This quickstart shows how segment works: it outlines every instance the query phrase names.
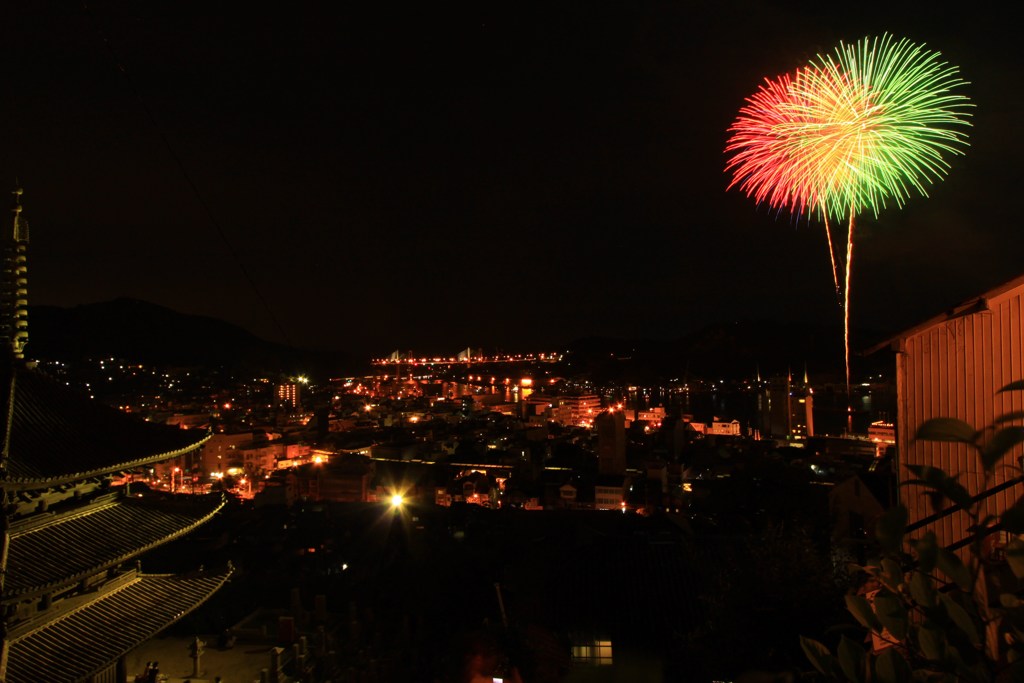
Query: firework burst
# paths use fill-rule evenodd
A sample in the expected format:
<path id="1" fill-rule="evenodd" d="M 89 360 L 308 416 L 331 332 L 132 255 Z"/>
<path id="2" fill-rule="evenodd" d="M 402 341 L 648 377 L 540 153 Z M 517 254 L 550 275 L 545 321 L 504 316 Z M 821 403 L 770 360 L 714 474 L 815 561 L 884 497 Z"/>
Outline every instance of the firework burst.
<path id="1" fill-rule="evenodd" d="M 748 101 L 729 130 L 727 171 L 733 173 L 730 187 L 736 187 L 761 204 L 824 220 L 837 293 L 842 289 L 847 386 L 849 382 L 849 296 L 855 217 L 867 211 L 875 216 L 890 203 L 900 207 L 914 194 L 927 195 L 927 186 L 943 178 L 950 168 L 946 156 L 961 154 L 966 144 L 970 100 L 954 91 L 967 83 L 958 77 L 956 68 L 940 60 L 938 55 L 904 39 L 896 40 L 888 34 L 838 46 L 832 55 L 819 55 L 793 74 L 766 81 Z M 840 286 L 828 220 L 848 221 L 844 285 Z"/>

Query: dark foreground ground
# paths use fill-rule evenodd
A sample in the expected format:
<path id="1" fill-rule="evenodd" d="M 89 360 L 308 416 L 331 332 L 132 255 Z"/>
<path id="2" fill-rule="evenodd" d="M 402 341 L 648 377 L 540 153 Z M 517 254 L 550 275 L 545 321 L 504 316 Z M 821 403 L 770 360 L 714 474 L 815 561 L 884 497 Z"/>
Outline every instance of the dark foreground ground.
<path id="1" fill-rule="evenodd" d="M 236 577 L 207 604 L 132 654 L 130 673 L 140 673 L 153 658 L 170 679 L 250 683 L 271 665 L 271 648 L 283 647 L 277 658 L 294 679 L 348 681 L 460 681 L 473 655 L 483 653 L 499 676 L 515 667 L 525 683 L 585 680 L 729 680 L 748 669 L 806 669 L 796 636 L 817 634 L 839 616 L 842 595 L 831 578 L 827 558 L 812 533 L 800 525 L 699 529 L 684 515 L 649 517 L 605 511 L 494 511 L 472 506 L 409 506 L 397 509 L 381 504 L 332 504 L 256 509 L 238 501 L 198 536 L 169 545 L 143 560 L 146 572 L 234 564 Z M 188 645 L 197 633 L 207 643 L 199 678 L 193 678 Z M 602 643 L 611 643 L 611 664 L 594 667 L 580 661 L 581 655 L 606 655 Z M 237 639 L 231 649 L 218 648 L 228 628 Z"/>

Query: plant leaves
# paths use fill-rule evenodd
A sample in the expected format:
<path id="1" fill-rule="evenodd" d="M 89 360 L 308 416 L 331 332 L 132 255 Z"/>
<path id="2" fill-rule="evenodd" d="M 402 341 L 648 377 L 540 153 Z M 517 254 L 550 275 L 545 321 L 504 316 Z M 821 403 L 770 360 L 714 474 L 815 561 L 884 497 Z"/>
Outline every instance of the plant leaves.
<path id="1" fill-rule="evenodd" d="M 1018 597 L 1011 593 L 1002 593 L 1000 596 L 1000 604 L 1007 609 L 1013 609 L 1021 606 L 1022 602 Z"/>
<path id="2" fill-rule="evenodd" d="M 957 481 L 957 477 L 949 477 L 943 469 L 925 465 L 906 465 L 907 469 L 917 476 L 917 480 L 906 481 L 901 485 L 921 485 L 939 492 L 956 504 L 963 508 L 969 507 L 971 503 L 970 493 Z M 933 500 L 933 506 L 935 512 L 942 510 L 941 499 L 937 503 Z"/>
<path id="3" fill-rule="evenodd" d="M 878 619 L 887 630 L 899 641 L 903 641 L 906 637 L 908 622 L 907 611 L 900 599 L 887 591 L 879 591 L 874 600 L 874 610 Z"/>
<path id="4" fill-rule="evenodd" d="M 995 417 L 994 424 L 999 425 L 1009 422 L 1021 419 L 1024 419 L 1024 411 L 1011 411 L 1011 412 Z"/>
<path id="5" fill-rule="evenodd" d="M 880 683 L 907 683 L 911 677 L 911 671 L 906 661 L 896 648 L 890 647 L 885 650 L 876 658 L 875 665 L 875 671 L 877 679 Z"/>
<path id="6" fill-rule="evenodd" d="M 934 532 L 929 531 L 925 533 L 923 537 L 912 544 L 917 554 L 920 570 L 925 573 L 931 573 L 937 564 L 938 556 L 938 547 Z"/>
<path id="7" fill-rule="evenodd" d="M 1012 534 L 1020 534 L 1024 533 L 1024 497 L 1017 500 L 1014 504 L 1001 515 L 1000 522 L 1001 528 Z"/>
<path id="8" fill-rule="evenodd" d="M 802 636 L 799 636 L 800 643 L 806 657 L 819 672 L 826 676 L 833 676 L 836 672 L 837 668 L 837 661 L 823 644 L 816 640 Z"/>
<path id="9" fill-rule="evenodd" d="M 993 522 L 997 520 L 999 516 L 989 513 L 988 513 L 975 525 L 968 526 L 968 530 L 972 532 L 972 533 L 980 529 L 981 530 L 987 529 L 991 526 Z"/>
<path id="10" fill-rule="evenodd" d="M 1022 661 L 1020 653 L 1011 650 L 1008 656 L 1009 665 L 999 673 L 1001 676 L 1005 676 L 1004 680 L 1015 681 L 1019 681 L 1024 680 L 1024 661 Z"/>
<path id="11" fill-rule="evenodd" d="M 902 549 L 903 538 L 908 520 L 908 511 L 904 506 L 900 505 L 887 510 L 879 519 L 876 528 L 876 538 L 884 551 L 891 553 L 898 552 Z"/>
<path id="12" fill-rule="evenodd" d="M 1008 451 L 1024 441 L 1024 427 L 1016 426 L 1009 426 L 999 430 L 993 436 L 980 450 L 981 461 L 986 471 L 991 472 Z"/>
<path id="13" fill-rule="evenodd" d="M 916 603 L 925 608 L 932 608 L 935 604 L 935 592 L 931 578 L 921 571 L 916 571 L 912 573 L 910 581 L 910 589 L 911 595 Z"/>
<path id="14" fill-rule="evenodd" d="M 917 634 L 918 643 L 922 652 L 927 659 L 934 661 L 940 661 L 945 658 L 946 650 L 946 638 L 937 628 L 926 626 L 918 629 Z"/>
<path id="15" fill-rule="evenodd" d="M 1024 380 L 1016 380 L 1006 385 L 1000 389 L 997 393 L 1001 393 L 1009 391 L 1024 390 Z"/>
<path id="16" fill-rule="evenodd" d="M 864 670 L 865 650 L 861 645 L 844 635 L 842 635 L 840 641 L 838 648 L 838 658 L 840 666 L 847 679 L 856 683 L 861 683 L 864 679 Z"/>
<path id="17" fill-rule="evenodd" d="M 1024 578 L 1024 542 L 1017 538 L 1013 538 L 1008 542 L 1005 553 L 1007 561 L 1012 571 L 1017 578 Z"/>
<path id="18" fill-rule="evenodd" d="M 868 602 L 863 596 L 849 594 L 845 597 L 847 609 L 862 626 L 880 634 L 883 628 L 881 623 Z"/>
<path id="19" fill-rule="evenodd" d="M 938 548 L 937 567 L 963 590 L 970 591 L 972 587 L 971 573 L 956 554 L 944 548 Z"/>
<path id="20" fill-rule="evenodd" d="M 978 434 L 974 427 L 964 421 L 954 418 L 939 417 L 927 420 L 920 425 L 915 436 L 915 440 L 950 442 L 973 444 Z"/>
<path id="21" fill-rule="evenodd" d="M 978 628 L 970 614 L 948 594 L 944 593 L 940 593 L 939 597 L 948 615 L 959 628 L 966 634 L 972 645 L 979 646 L 979 632 Z"/>
<path id="22" fill-rule="evenodd" d="M 965 661 L 959 650 L 947 640 L 947 665 L 956 673 L 958 679 L 951 676 L 946 679 L 952 683 L 962 681 L 966 683 L 991 683 L 991 676 L 987 667 L 978 661 L 976 653 L 969 655 L 972 661 L 970 667 Z"/>
<path id="23" fill-rule="evenodd" d="M 883 558 L 881 562 L 883 572 L 881 576 L 882 580 L 886 587 L 895 592 L 899 592 L 899 586 L 904 583 L 904 578 L 902 568 L 896 561 L 889 558 Z"/>

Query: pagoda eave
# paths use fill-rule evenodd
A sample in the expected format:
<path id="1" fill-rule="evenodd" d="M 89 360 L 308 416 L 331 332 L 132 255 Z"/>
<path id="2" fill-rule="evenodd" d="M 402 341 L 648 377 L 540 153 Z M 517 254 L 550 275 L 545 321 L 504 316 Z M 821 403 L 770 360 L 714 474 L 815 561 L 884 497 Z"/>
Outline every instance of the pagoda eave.
<path id="1" fill-rule="evenodd" d="M 103 504 L 95 509 L 58 517 L 42 526 L 34 526 L 23 531 L 14 526 L 11 531 L 10 557 L 11 561 L 4 587 L 3 603 L 28 599 L 119 565 L 151 549 L 181 537 L 207 522 L 226 505 L 226 498 L 222 495 L 217 499 L 199 500 L 176 514 L 161 509 L 161 499 L 138 501 L 131 499 Z M 93 549 L 89 554 L 81 552 L 82 547 Z"/>
<path id="2" fill-rule="evenodd" d="M 46 672 L 46 680 L 54 683 L 79 681 L 104 669 L 142 643 L 156 635 L 204 603 L 227 581 L 233 571 L 230 566 L 219 574 L 188 578 L 165 575 L 134 575 L 113 590 L 44 625 L 26 632 L 10 634 L 5 683 L 38 683 L 40 672 Z"/>
<path id="3" fill-rule="evenodd" d="M 207 433 L 203 438 L 185 447 L 149 456 L 131 461 L 109 465 L 100 468 L 82 472 L 63 473 L 34 477 L 0 477 L 0 487 L 13 492 L 28 490 L 33 490 L 70 483 L 149 465 L 180 457 L 198 449 L 210 439 L 213 434 Z"/>

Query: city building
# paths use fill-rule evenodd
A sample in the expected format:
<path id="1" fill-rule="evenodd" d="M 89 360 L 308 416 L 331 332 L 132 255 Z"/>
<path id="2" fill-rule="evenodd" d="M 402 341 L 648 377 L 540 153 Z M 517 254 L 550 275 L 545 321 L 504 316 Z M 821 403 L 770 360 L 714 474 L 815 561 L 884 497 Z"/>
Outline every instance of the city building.
<path id="1" fill-rule="evenodd" d="M 600 475 L 594 483 L 594 508 L 598 510 L 621 510 L 624 504 L 625 494 L 624 475 Z"/>
<path id="2" fill-rule="evenodd" d="M 715 418 L 706 428 L 705 433 L 709 435 L 736 436 L 741 436 L 741 426 L 738 420 L 725 421 Z"/>
<path id="3" fill-rule="evenodd" d="M 307 464 L 296 469 L 295 473 L 299 494 L 314 501 L 353 502 L 366 502 L 370 500 L 371 483 L 375 473 L 374 463 L 367 458 L 359 456 L 339 456 L 327 462 Z"/>
<path id="4" fill-rule="evenodd" d="M 572 395 L 560 396 L 554 399 L 554 406 L 551 412 L 551 420 L 567 426 L 591 426 L 595 418 L 602 410 L 600 397 L 594 394 L 587 394 L 583 395 Z"/>
<path id="5" fill-rule="evenodd" d="M 205 444 L 200 452 L 200 466 L 202 479 L 207 480 L 211 475 L 222 474 L 241 474 L 245 466 L 244 458 L 238 449 L 254 441 L 252 431 L 248 430 L 242 432 L 232 433 L 214 433 Z M 179 461 L 175 466 L 183 466 Z"/>
<path id="6" fill-rule="evenodd" d="M 523 397 L 520 402 L 522 418 L 533 424 L 543 424 L 547 422 L 554 406 L 554 398 L 543 394 L 539 395 L 535 393 L 527 397 Z"/>
<path id="7" fill-rule="evenodd" d="M 879 420 L 871 423 L 868 429 L 868 437 L 870 441 L 876 445 L 876 457 L 882 457 L 888 448 L 895 445 L 895 424 L 884 420 Z"/>
<path id="8" fill-rule="evenodd" d="M 601 475 L 621 475 L 625 473 L 626 467 L 626 448 L 625 415 L 622 410 L 610 410 L 597 415 L 595 422 L 597 433 L 598 470 Z"/>
<path id="9" fill-rule="evenodd" d="M 867 547 L 866 541 L 873 536 L 878 521 L 884 513 L 885 509 L 862 479 L 855 475 L 844 477 L 828 488 L 828 510 L 829 518 L 832 522 L 832 542 L 834 547 L 843 549 L 850 557 L 852 561 L 862 563 L 866 561 Z"/>
<path id="10" fill-rule="evenodd" d="M 806 384 L 806 377 L 803 383 L 794 383 L 791 373 L 784 377 L 777 377 L 770 380 L 766 389 L 759 397 L 762 432 L 775 437 L 797 440 L 815 436 L 813 414 L 813 390 Z"/>
<path id="11" fill-rule="evenodd" d="M 633 411 L 634 420 L 646 422 L 649 427 L 654 428 L 659 428 L 666 417 L 666 412 L 663 406 L 657 406 L 644 410 L 637 409 Z"/>
<path id="12" fill-rule="evenodd" d="M 900 500 L 909 509 L 909 521 L 916 534 L 934 530 L 942 546 L 959 544 L 969 537 L 971 521 L 965 513 L 951 510 L 938 516 L 920 487 L 901 485 L 915 478 L 907 466 L 926 465 L 940 468 L 973 493 L 983 495 L 981 515 L 996 514 L 1011 507 L 1024 492 L 1024 486 L 1013 467 L 997 467 L 988 481 L 976 453 L 963 444 L 915 440 L 915 435 L 923 423 L 932 418 L 947 417 L 962 420 L 979 429 L 992 425 L 999 416 L 1024 409 L 1024 391 L 999 393 L 1010 382 L 1024 378 L 1024 279 L 1023 275 L 904 332 L 876 348 L 890 347 L 896 354 L 898 406 L 896 432 Z M 1002 464 L 1019 467 L 1020 450 L 1010 451 Z"/>
<path id="13" fill-rule="evenodd" d="M 301 387 L 299 383 L 290 382 L 277 385 L 275 393 L 277 405 L 294 410 L 300 409 L 301 403 Z"/>

